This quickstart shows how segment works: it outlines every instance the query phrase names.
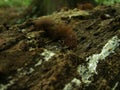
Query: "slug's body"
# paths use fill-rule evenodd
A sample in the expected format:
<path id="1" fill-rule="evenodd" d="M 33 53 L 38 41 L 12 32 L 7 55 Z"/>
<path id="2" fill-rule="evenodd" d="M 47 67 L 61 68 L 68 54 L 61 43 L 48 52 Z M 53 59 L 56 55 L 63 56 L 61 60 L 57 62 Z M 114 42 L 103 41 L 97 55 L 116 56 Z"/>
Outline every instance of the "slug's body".
<path id="1" fill-rule="evenodd" d="M 36 27 L 39 29 L 45 30 L 46 34 L 51 38 L 57 40 L 63 40 L 63 44 L 68 47 L 71 48 L 73 48 L 77 46 L 77 37 L 74 31 L 68 26 L 64 24 L 59 24 L 61 23 L 57 24 L 59 23 L 55 23 L 55 21 L 49 18 L 40 18 L 42 19 L 35 20 L 32 22 L 35 26 Z"/>

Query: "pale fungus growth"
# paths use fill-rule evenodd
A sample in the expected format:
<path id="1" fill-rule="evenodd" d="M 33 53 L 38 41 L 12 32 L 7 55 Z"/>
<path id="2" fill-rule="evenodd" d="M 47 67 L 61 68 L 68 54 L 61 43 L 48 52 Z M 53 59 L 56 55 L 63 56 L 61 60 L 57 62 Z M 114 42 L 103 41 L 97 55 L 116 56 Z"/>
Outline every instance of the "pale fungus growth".
<path id="1" fill-rule="evenodd" d="M 93 54 L 93 55 L 86 58 L 86 61 L 88 61 L 87 66 L 81 65 L 79 65 L 77 70 L 82 78 L 82 81 L 87 84 L 88 84 L 92 81 L 88 80 L 95 74 L 97 74 L 96 67 L 97 69 L 97 65 L 100 60 L 103 60 L 112 53 L 114 53 L 114 50 L 119 46 L 120 40 L 117 36 L 115 36 L 107 42 L 103 48 L 102 47 L 101 53 L 97 54 Z"/>
<path id="2" fill-rule="evenodd" d="M 81 81 L 79 79 L 75 78 L 70 82 L 71 83 L 66 84 L 63 90 L 78 90 L 79 86 L 80 88 Z"/>

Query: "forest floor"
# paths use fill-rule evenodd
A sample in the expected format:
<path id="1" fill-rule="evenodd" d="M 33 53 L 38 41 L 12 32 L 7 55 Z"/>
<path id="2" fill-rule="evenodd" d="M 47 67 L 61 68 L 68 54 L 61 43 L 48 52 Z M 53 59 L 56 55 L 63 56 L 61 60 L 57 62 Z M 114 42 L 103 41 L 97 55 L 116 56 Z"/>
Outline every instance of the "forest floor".
<path id="1" fill-rule="evenodd" d="M 13 11 L 8 10 L 8 13 L 1 10 L 0 11 L 0 50 L 0 90 L 119 90 L 120 88 L 120 5 L 115 5 L 111 6 L 98 6 L 91 10 L 87 10 L 85 11 L 76 9 L 72 10 L 57 12 L 51 15 L 45 16 L 44 17 L 51 18 L 57 23 L 63 23 L 69 25 L 73 30 L 76 34 L 77 38 L 77 47 L 72 48 L 68 48 L 62 45 L 61 39 L 56 41 L 52 39 L 48 36 L 41 30 L 36 29 L 34 25 L 31 24 L 31 20 L 27 20 L 27 21 L 21 24 L 10 25 L 12 26 L 7 25 L 7 21 L 11 20 L 11 16 L 13 19 L 15 16 L 19 17 L 19 13 L 15 10 L 11 9 L 16 12 L 10 13 Z M 41 17 L 35 19 L 38 20 L 43 17 Z M 6 13 L 2 15 L 1 13 Z M 68 42 L 73 42 L 72 40 Z"/>

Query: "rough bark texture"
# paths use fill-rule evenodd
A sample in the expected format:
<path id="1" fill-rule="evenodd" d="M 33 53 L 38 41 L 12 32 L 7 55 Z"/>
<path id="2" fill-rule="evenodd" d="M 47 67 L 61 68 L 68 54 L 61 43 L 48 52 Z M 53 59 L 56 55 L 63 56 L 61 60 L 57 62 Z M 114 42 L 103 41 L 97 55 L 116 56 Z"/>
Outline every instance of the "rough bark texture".
<path id="1" fill-rule="evenodd" d="M 44 17 L 52 18 L 56 23 L 61 23 L 69 25 L 77 34 L 77 41 L 78 43 L 76 48 L 70 49 L 62 45 L 62 39 L 54 40 L 50 38 L 50 37 L 46 35 L 45 31 L 34 26 L 33 21 L 35 20 L 29 20 L 19 25 L 15 25 L 7 29 L 4 25 L 0 25 L 0 89 L 3 90 L 111 90 L 111 89 L 115 90 L 119 90 L 120 86 L 120 45 L 119 47 L 120 41 L 120 5 L 115 5 L 113 6 L 109 6 L 107 7 L 103 6 L 99 6 L 94 9 L 90 11 L 73 10 L 69 10 L 64 12 L 60 12 Z M 91 75 L 88 81 L 90 81 L 89 83 L 83 80 L 82 72 L 79 73 L 78 68 L 80 66 L 86 67 L 85 69 L 89 71 L 87 67 L 89 61 L 86 61 L 86 58 L 95 54 L 100 54 L 103 48 L 113 37 L 119 38 L 118 43 L 114 46 L 118 46 L 114 49 L 111 47 L 108 52 L 113 50 L 115 51 L 111 53 L 104 59 L 98 61 L 96 71 L 98 73 L 90 73 Z M 72 81 L 69 87 L 65 86 Z M 36 19 L 38 20 L 43 17 L 41 17 Z"/>

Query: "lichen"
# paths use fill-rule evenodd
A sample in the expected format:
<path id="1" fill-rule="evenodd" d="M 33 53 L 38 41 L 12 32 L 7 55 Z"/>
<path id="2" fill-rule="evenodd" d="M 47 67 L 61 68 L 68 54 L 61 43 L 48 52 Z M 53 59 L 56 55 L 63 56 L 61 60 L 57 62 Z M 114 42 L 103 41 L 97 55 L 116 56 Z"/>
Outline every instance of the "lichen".
<path id="1" fill-rule="evenodd" d="M 90 78 L 91 77 L 95 74 L 97 74 L 96 68 L 99 61 L 102 60 L 103 60 L 112 53 L 114 53 L 114 50 L 119 46 L 120 40 L 117 36 L 114 36 L 113 38 L 108 41 L 102 49 L 101 53 L 97 54 L 93 54 L 93 55 L 86 58 L 86 61 L 88 61 L 87 66 L 83 65 L 79 65 L 77 70 L 82 78 L 82 81 L 87 84 L 88 84 L 92 81 L 89 80 Z"/>
<path id="2" fill-rule="evenodd" d="M 70 83 L 66 84 L 63 90 L 78 90 L 79 86 L 80 88 L 81 81 L 79 79 L 75 78 L 73 78 L 73 79 Z"/>
<path id="3" fill-rule="evenodd" d="M 55 53 L 51 51 L 48 51 L 46 48 L 43 53 L 39 54 L 42 56 L 44 56 L 43 60 L 44 58 L 44 61 L 47 61 L 55 55 Z M 35 67 L 41 65 L 43 61 L 41 60 L 43 59 L 39 59 L 39 60 L 35 65 Z"/>
<path id="4" fill-rule="evenodd" d="M 44 56 L 44 60 L 47 61 L 53 56 L 55 55 L 55 53 L 51 51 L 48 51 L 46 48 L 43 53 L 40 55 Z"/>

